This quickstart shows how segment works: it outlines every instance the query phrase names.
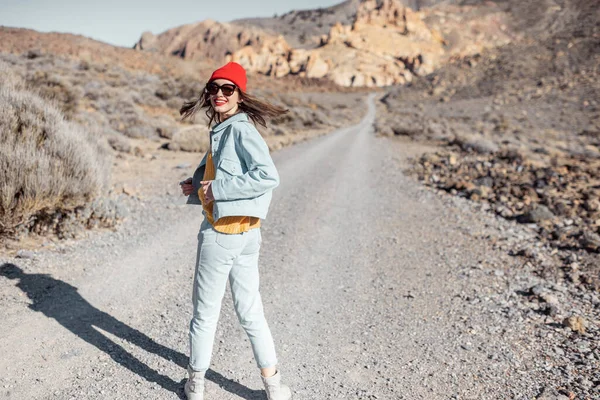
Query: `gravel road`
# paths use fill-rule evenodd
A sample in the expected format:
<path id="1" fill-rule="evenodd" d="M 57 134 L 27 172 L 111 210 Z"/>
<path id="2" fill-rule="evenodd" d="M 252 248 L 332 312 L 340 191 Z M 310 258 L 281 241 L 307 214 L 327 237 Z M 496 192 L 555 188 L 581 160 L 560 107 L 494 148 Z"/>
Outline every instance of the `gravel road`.
<path id="1" fill-rule="evenodd" d="M 371 129 L 375 114 L 372 94 L 362 123 L 274 152 L 273 157 L 281 176 L 281 184 L 275 191 L 268 219 L 263 222 L 263 243 L 260 260 L 262 293 L 266 312 L 276 343 L 282 374 L 293 389 L 295 399 L 533 399 L 552 384 L 546 358 L 541 356 L 543 344 L 517 304 L 517 289 L 531 287 L 537 279 L 516 266 L 517 261 L 492 246 L 488 238 L 508 229 L 508 223 L 477 212 L 460 199 L 442 197 L 401 173 L 415 146 L 374 135 Z M 0 397 L 13 399 L 182 399 L 197 233 L 202 217 L 198 206 L 186 206 L 184 196 L 175 192 L 182 175 L 175 167 L 153 181 L 156 191 L 139 202 L 131 200 L 131 217 L 116 231 L 96 232 L 84 240 L 46 247 L 23 258 L 0 257 Z M 266 399 L 247 338 L 236 319 L 228 289 L 217 333 L 212 368 L 208 374 L 206 399 Z"/>

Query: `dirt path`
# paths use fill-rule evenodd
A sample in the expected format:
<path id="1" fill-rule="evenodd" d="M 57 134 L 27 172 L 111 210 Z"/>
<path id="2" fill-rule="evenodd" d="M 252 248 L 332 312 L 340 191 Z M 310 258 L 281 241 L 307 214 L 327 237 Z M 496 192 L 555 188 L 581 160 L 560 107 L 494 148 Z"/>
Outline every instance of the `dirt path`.
<path id="1" fill-rule="evenodd" d="M 275 338 L 282 371 L 298 399 L 462 399 L 535 398 L 547 383 L 538 345 L 520 314 L 510 304 L 519 281 L 526 286 L 532 278 L 514 273 L 514 260 L 492 247 L 484 237 L 497 233 L 502 222 L 474 213 L 453 199 L 442 200 L 400 172 L 410 149 L 399 142 L 373 136 L 371 129 L 375 111 L 371 98 L 368 113 L 360 124 L 273 153 L 282 181 L 274 196 L 268 219 L 264 222 L 261 258 L 261 287 L 267 315 Z M 12 399 L 174 399 L 182 396 L 196 236 L 201 220 L 200 208 L 184 205 L 184 196 L 156 194 L 132 211 L 131 218 L 116 232 L 105 232 L 58 249 L 37 251 L 32 259 L 1 257 L 0 296 L 0 396 Z M 224 302 L 206 394 L 206 399 L 265 399 L 248 340 L 238 324 L 228 291 Z M 181 170 L 171 169 L 158 179 L 165 193 L 181 179 Z"/>

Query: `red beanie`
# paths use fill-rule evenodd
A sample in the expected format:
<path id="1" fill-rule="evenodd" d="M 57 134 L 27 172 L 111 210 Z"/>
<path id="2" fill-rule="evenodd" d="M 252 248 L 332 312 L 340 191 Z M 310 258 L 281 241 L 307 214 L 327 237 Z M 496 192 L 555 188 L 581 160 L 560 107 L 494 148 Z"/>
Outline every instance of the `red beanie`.
<path id="1" fill-rule="evenodd" d="M 239 87 L 242 91 L 246 91 L 247 78 L 245 69 L 239 64 L 235 62 L 230 62 L 218 69 L 213 72 L 208 82 L 218 79 L 225 79 L 229 80 Z"/>

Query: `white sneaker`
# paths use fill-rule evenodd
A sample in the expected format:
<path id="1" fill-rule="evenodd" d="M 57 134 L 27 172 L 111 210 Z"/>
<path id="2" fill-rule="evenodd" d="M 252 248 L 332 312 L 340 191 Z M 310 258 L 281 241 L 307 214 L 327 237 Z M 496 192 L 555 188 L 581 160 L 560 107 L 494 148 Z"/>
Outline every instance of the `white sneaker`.
<path id="1" fill-rule="evenodd" d="M 188 365 L 187 369 L 188 371 L 189 377 L 184 386 L 184 391 L 186 396 L 188 400 L 204 400 L 204 377 L 207 370 L 199 371 L 195 371 Z"/>
<path id="2" fill-rule="evenodd" d="M 265 388 L 267 395 L 267 400 L 289 400 L 292 396 L 290 388 L 288 386 L 281 383 L 281 375 L 278 370 L 273 376 L 267 378 L 261 375 Z"/>

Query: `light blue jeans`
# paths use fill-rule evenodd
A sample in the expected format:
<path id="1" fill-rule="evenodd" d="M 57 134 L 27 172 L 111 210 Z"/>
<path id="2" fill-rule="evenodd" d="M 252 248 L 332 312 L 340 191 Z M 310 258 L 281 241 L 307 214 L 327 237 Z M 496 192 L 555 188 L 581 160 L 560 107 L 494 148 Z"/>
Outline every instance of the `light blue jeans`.
<path id="1" fill-rule="evenodd" d="M 198 247 L 192 300 L 193 304 L 193 316 L 190 323 L 189 337 L 190 341 L 190 367 L 196 371 L 207 370 L 210 365 L 215 334 L 220 312 L 222 299 L 229 279 L 234 306 L 239 320 L 250 340 L 256 362 L 259 368 L 265 368 L 275 366 L 277 362 L 273 339 L 263 311 L 263 306 L 259 290 L 259 273 L 258 266 L 259 252 L 262 241 L 260 227 L 238 234 L 226 234 L 216 231 L 205 218 L 198 234 Z"/>

